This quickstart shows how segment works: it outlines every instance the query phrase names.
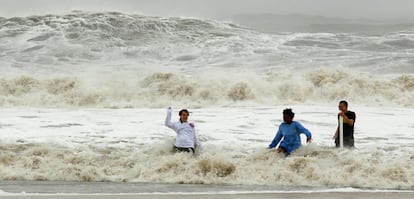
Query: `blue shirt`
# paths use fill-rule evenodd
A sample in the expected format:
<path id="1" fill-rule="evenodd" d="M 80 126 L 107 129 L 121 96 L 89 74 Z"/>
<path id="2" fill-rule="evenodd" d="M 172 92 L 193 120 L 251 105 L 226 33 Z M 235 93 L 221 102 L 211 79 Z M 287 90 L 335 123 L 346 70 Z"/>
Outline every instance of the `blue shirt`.
<path id="1" fill-rule="evenodd" d="M 300 135 L 301 133 L 306 134 L 307 138 L 311 138 L 311 133 L 298 122 L 294 121 L 290 124 L 288 124 L 284 122 L 280 125 L 275 137 L 269 146 L 269 148 L 273 148 L 277 146 L 281 140 L 281 142 L 279 146 L 280 147 L 284 148 L 287 153 L 288 154 L 297 149 L 301 146 L 301 140 Z"/>

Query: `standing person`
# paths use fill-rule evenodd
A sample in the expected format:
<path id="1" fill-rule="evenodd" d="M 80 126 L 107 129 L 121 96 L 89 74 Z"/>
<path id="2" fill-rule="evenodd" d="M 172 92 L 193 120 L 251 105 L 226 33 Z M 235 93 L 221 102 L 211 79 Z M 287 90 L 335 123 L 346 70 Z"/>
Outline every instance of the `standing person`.
<path id="1" fill-rule="evenodd" d="M 347 101 L 343 100 L 339 102 L 339 106 L 338 107 L 340 111 L 338 114 L 338 126 L 335 133 L 333 137 L 335 140 L 336 147 L 340 147 L 339 128 L 339 119 L 341 115 L 343 118 L 343 146 L 350 147 L 354 147 L 354 125 L 356 117 L 355 113 L 351 111 L 348 110 L 348 105 Z"/>
<path id="2" fill-rule="evenodd" d="M 293 120 L 294 114 L 291 109 L 284 109 L 283 112 L 283 118 L 284 122 L 280 125 L 275 137 L 271 143 L 268 147 L 269 149 L 274 148 L 279 144 L 278 150 L 277 148 L 278 153 L 285 153 L 286 155 L 290 155 L 290 153 L 297 149 L 301 146 L 301 139 L 300 134 L 305 134 L 307 138 L 306 143 L 310 142 L 312 138 L 311 133 L 298 122 Z"/>
<path id="3" fill-rule="evenodd" d="M 194 124 L 188 122 L 189 111 L 185 109 L 180 110 L 179 113 L 180 120 L 176 122 L 171 122 L 171 116 L 172 110 L 170 106 L 167 111 L 167 115 L 165 121 L 165 125 L 170 128 L 174 130 L 177 134 L 177 135 L 174 146 L 174 151 L 179 152 L 190 152 L 195 153 L 195 148 L 197 145 L 200 149 L 202 147 L 196 135 Z"/>

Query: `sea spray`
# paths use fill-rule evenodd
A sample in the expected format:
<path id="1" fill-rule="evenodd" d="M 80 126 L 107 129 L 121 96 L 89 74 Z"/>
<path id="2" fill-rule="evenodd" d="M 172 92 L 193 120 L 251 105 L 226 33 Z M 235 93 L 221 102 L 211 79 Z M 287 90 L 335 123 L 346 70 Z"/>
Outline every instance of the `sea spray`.
<path id="1" fill-rule="evenodd" d="M 219 73 L 196 74 L 184 76 L 178 73 L 165 73 L 161 72 L 149 73 L 125 74 L 121 72 L 108 75 L 101 75 L 92 77 L 76 76 L 33 76 L 27 75 L 21 76 L 0 78 L 0 105 L 5 106 L 65 107 L 98 107 L 111 108 L 152 107 L 156 108 L 168 106 L 172 103 L 185 103 L 192 107 L 229 106 L 275 105 L 281 103 L 323 103 L 339 99 L 347 99 L 356 103 L 370 105 L 375 104 L 379 105 L 392 104 L 402 106 L 411 106 L 414 102 L 413 75 L 406 74 L 385 77 L 347 71 L 343 68 L 329 69 L 319 68 L 294 74 L 290 72 L 279 72 L 275 78 L 273 73 L 253 74 L 249 72 L 236 74 L 230 78 Z"/>

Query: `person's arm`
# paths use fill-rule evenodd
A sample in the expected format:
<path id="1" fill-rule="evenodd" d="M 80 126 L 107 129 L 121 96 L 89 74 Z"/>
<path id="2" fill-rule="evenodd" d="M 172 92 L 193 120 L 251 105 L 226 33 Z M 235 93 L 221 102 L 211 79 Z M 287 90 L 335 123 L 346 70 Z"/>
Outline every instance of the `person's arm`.
<path id="1" fill-rule="evenodd" d="M 306 142 L 308 143 L 309 142 L 312 140 L 312 136 L 311 132 L 298 122 L 296 122 L 298 130 L 300 131 L 298 132 L 305 134 L 307 138 Z"/>
<path id="2" fill-rule="evenodd" d="M 336 131 L 333 137 L 333 139 L 336 139 L 338 136 L 339 131 L 339 127 L 337 127 Z"/>
<path id="3" fill-rule="evenodd" d="M 270 149 L 276 147 L 282 138 L 283 136 L 281 132 L 280 125 L 279 128 L 274 139 L 273 139 L 271 143 L 268 147 Z"/>
<path id="4" fill-rule="evenodd" d="M 165 121 L 165 126 L 166 126 L 174 130 L 175 130 L 175 126 L 174 125 L 171 121 L 171 117 L 172 109 L 169 107 L 167 110 L 167 115 Z"/>
<path id="5" fill-rule="evenodd" d="M 340 114 L 343 118 L 343 123 L 345 124 L 349 124 L 347 125 L 353 126 L 354 124 L 354 120 L 353 118 L 349 118 L 346 114 L 341 112 Z"/>
<path id="6" fill-rule="evenodd" d="M 198 148 L 199 146 L 200 151 L 202 149 L 202 145 L 199 140 L 196 134 L 195 128 L 193 123 L 190 123 L 191 127 L 192 125 L 194 136 L 195 144 Z"/>
<path id="7" fill-rule="evenodd" d="M 340 115 L 342 113 L 338 113 L 337 118 L 338 125 L 334 135 L 333 137 L 334 141 L 339 135 L 339 127 L 340 121 L 339 123 Z"/>
<path id="8" fill-rule="evenodd" d="M 349 124 L 347 125 L 353 126 L 354 124 L 354 119 L 352 119 L 348 118 L 345 114 L 343 118 L 344 118 L 344 123 Z"/>

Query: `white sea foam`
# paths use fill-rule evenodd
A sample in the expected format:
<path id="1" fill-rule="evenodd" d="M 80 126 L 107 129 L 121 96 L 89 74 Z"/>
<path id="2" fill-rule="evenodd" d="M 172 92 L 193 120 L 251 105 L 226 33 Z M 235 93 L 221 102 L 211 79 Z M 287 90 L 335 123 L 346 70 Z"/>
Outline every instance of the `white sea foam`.
<path id="1" fill-rule="evenodd" d="M 352 107 L 357 110 L 356 137 L 356 150 L 339 150 L 334 148 L 331 137 L 335 129 L 336 108 L 332 108 L 323 106 L 295 106 L 297 120 L 303 123 L 313 134 L 314 143 L 306 145 L 287 158 L 266 149 L 274 135 L 281 118 L 280 113 L 283 107 L 192 109 L 191 119 L 195 120 L 197 132 L 205 147 L 196 157 L 186 154 L 171 154 L 174 133 L 163 125 L 166 110 L 160 109 L 93 109 L 71 110 L 49 109 L 34 109 L 30 110 L 2 109 L 1 127 L 2 141 L 0 163 L 2 180 L 96 181 L 127 182 L 172 183 L 228 184 L 323 187 L 327 188 L 346 187 L 388 189 L 413 189 L 413 149 L 411 133 L 414 127 L 411 119 L 412 109 L 397 109 Z"/>
<path id="2" fill-rule="evenodd" d="M 112 107 L 117 108 L 140 107 L 165 107 L 171 104 L 185 104 L 190 107 L 231 106 L 274 105 L 288 103 L 292 104 L 305 103 L 324 103 L 341 99 L 347 99 L 355 103 L 369 105 L 394 105 L 411 107 L 414 103 L 414 76 L 409 74 L 386 76 L 371 75 L 364 73 L 350 72 L 343 68 L 329 69 L 321 68 L 302 72 L 276 71 L 258 74 L 246 71 L 237 73 L 229 71 L 232 75 L 215 72 L 207 72 L 192 75 L 164 72 L 146 72 L 127 74 L 122 72 L 103 75 L 103 74 L 71 76 L 21 76 L 0 78 L 0 106 L 57 107 Z"/>

